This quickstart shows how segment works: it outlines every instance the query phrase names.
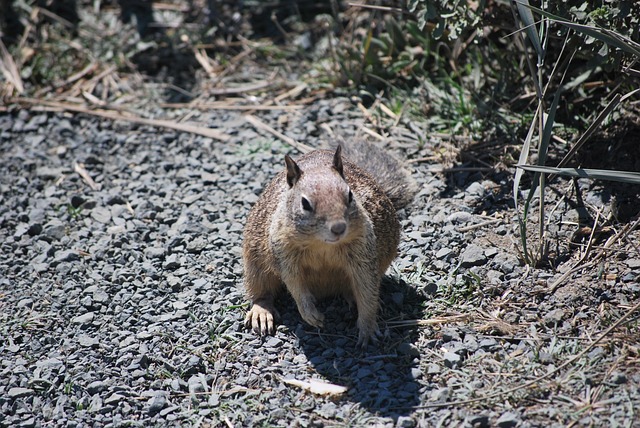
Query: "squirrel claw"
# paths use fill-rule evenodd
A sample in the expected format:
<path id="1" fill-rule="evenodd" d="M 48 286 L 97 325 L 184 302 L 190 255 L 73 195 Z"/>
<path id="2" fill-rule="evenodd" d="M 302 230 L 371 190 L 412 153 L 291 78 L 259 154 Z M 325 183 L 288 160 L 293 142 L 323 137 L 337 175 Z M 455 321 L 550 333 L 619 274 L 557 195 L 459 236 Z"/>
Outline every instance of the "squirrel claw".
<path id="1" fill-rule="evenodd" d="M 373 331 L 365 331 L 361 329 L 359 333 L 357 344 L 360 348 L 366 348 L 369 344 L 369 343 L 373 344 L 377 344 L 382 337 L 382 334 L 377 325 Z"/>
<path id="2" fill-rule="evenodd" d="M 308 310 L 305 314 L 301 312 L 301 315 L 305 322 L 306 322 L 312 326 L 318 328 L 322 328 L 323 326 L 324 319 L 324 315 L 319 312 L 316 310 L 312 312 Z"/>
<path id="3" fill-rule="evenodd" d="M 315 305 L 315 298 L 310 295 L 306 295 L 301 298 L 296 300 L 299 312 L 304 321 L 314 327 L 319 328 L 323 328 L 324 315 L 318 311 Z"/>
<path id="4" fill-rule="evenodd" d="M 274 313 L 277 316 L 275 309 L 266 307 L 255 303 L 251 309 L 247 314 L 245 318 L 245 326 L 252 329 L 256 334 L 264 336 L 268 334 L 273 335 L 275 332 Z"/>

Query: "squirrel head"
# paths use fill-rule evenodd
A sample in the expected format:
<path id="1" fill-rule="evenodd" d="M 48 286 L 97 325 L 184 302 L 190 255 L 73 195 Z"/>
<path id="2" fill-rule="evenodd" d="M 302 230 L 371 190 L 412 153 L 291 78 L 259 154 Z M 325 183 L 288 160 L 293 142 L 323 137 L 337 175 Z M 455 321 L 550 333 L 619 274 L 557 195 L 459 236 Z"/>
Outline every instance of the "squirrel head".
<path id="1" fill-rule="evenodd" d="M 337 147 L 331 164 L 322 163 L 306 165 L 304 172 L 291 157 L 285 155 L 286 171 L 286 178 L 289 189 L 289 194 L 287 200 L 288 213 L 297 233 L 325 243 L 336 244 L 343 241 L 349 236 L 352 220 L 358 217 L 358 208 L 352 192 L 345 179 L 341 154 L 341 146 Z"/>

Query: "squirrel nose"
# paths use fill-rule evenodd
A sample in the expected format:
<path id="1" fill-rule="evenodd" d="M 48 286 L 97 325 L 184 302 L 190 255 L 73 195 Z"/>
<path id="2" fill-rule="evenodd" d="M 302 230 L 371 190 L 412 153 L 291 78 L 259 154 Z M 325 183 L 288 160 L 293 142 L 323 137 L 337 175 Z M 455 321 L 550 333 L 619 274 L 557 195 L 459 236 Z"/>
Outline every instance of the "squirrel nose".
<path id="1" fill-rule="evenodd" d="M 345 221 L 339 221 L 334 223 L 333 223 L 330 228 L 331 232 L 335 235 L 342 235 L 345 231 L 347 226 Z"/>

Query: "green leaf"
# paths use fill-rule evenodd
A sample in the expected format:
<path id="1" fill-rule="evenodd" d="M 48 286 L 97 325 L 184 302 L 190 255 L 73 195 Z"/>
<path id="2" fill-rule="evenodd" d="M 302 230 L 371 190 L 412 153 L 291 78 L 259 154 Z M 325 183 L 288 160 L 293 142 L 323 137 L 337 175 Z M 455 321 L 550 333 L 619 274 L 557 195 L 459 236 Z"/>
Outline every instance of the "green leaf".
<path id="1" fill-rule="evenodd" d="M 524 25 L 524 30 L 527 35 L 537 54 L 538 58 L 538 63 L 542 64 L 544 57 L 544 51 L 541 44 L 533 16 L 530 9 L 531 7 L 528 0 L 523 0 L 516 2 L 517 10 L 521 20 Z"/>
<path id="2" fill-rule="evenodd" d="M 553 21 L 568 27 L 576 31 L 596 39 L 602 42 L 620 49 L 635 56 L 640 57 L 640 44 L 633 41 L 616 32 L 607 29 L 580 24 L 572 22 L 567 19 L 550 13 L 530 5 L 527 0 L 515 0 L 517 5 L 521 5 L 532 10 Z"/>
<path id="3" fill-rule="evenodd" d="M 561 168 L 537 165 L 526 165 L 518 164 L 516 167 L 523 170 L 538 173 L 542 173 L 553 174 L 570 177 L 583 178 L 621 182 L 635 184 L 640 184 L 640 173 L 636 172 L 626 171 L 609 170 L 582 168 Z"/>

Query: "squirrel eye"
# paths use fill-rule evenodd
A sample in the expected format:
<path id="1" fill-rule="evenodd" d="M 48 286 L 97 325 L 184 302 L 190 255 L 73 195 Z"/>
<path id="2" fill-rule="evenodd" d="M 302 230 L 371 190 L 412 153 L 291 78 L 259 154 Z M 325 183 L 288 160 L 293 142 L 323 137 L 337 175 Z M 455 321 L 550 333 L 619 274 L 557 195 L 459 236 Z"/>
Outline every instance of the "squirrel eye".
<path id="1" fill-rule="evenodd" d="M 348 197 L 348 203 L 351 204 L 353 200 L 353 194 L 351 190 L 349 190 Z"/>
<path id="2" fill-rule="evenodd" d="M 302 197 L 301 200 L 302 208 L 306 211 L 312 212 L 313 210 L 313 209 L 309 200 L 304 197 Z"/>

